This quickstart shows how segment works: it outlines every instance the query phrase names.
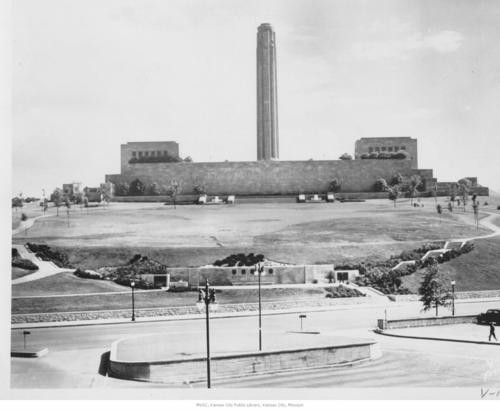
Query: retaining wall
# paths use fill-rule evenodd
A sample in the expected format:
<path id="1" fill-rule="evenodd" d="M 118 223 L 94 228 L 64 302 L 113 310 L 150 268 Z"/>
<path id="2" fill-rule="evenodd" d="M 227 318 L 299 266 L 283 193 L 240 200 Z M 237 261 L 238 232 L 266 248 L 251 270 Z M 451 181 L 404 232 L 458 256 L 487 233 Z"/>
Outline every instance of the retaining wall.
<path id="1" fill-rule="evenodd" d="M 246 376 L 250 375 L 302 369 L 323 367 L 349 363 L 376 358 L 379 354 L 373 341 L 360 343 L 299 349 L 288 349 L 242 354 L 230 354 L 218 355 L 211 358 L 211 375 L 212 379 Z M 201 381 L 206 380 L 206 357 L 199 357 L 190 359 L 155 362 L 121 362 L 116 358 L 115 347 L 111 351 L 109 366 L 110 376 L 124 379 L 163 383 L 173 383 Z"/>
<path id="2" fill-rule="evenodd" d="M 30 323 L 53 322 L 63 322 L 93 320 L 104 319 L 110 320 L 125 319 L 130 319 L 131 315 L 131 309 L 122 309 L 118 310 L 94 311 L 39 313 L 27 314 L 15 314 L 11 315 L 11 324 Z M 262 308 L 264 311 L 311 308 L 326 308 L 345 305 L 364 304 L 368 304 L 372 303 L 371 297 L 361 297 L 308 299 L 272 302 L 262 302 Z M 135 309 L 135 315 L 137 318 L 144 317 L 165 317 L 183 315 L 199 315 L 200 313 L 195 304 L 196 300 L 193 300 L 193 305 L 187 306 L 141 309 Z M 244 312 L 254 312 L 258 311 L 258 303 L 240 303 L 236 304 L 224 304 L 218 305 L 217 314 Z"/>
<path id="3" fill-rule="evenodd" d="M 386 321 L 383 319 L 379 319 L 377 324 L 379 329 L 394 329 L 414 327 L 420 327 L 440 325 L 445 325 L 467 323 L 476 323 L 476 315 L 469 315 L 465 316 L 448 316 L 438 317 L 416 318 L 405 319 L 395 320 L 390 320 Z"/>
<path id="4" fill-rule="evenodd" d="M 137 178 L 147 185 L 154 183 L 167 186 L 174 180 L 180 183 L 179 194 L 194 194 L 194 187 L 199 184 L 205 185 L 211 195 L 289 195 L 323 193 L 328 192 L 330 182 L 335 178 L 342 180 L 342 192 L 371 192 L 377 178 L 391 179 L 396 172 L 408 176 L 417 172 L 412 169 L 411 160 L 331 160 L 329 161 L 263 161 L 241 162 L 160 163 L 150 164 L 127 164 L 120 174 L 106 175 L 106 181 L 114 183 L 129 182 Z"/>

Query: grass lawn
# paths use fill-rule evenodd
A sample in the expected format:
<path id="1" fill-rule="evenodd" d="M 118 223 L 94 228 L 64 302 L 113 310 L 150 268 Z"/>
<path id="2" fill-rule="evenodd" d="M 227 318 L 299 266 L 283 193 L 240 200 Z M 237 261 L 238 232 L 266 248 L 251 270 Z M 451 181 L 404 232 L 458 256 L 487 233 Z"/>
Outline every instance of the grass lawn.
<path id="1" fill-rule="evenodd" d="M 124 309 L 131 308 L 131 296 L 130 291 L 125 294 L 45 298 L 12 299 L 12 314 L 22 313 L 55 312 L 103 310 Z M 138 309 L 143 308 L 185 306 L 194 306 L 197 301 L 198 291 L 176 292 L 154 291 L 141 292 L 137 291 L 135 295 L 135 305 Z M 324 299 L 327 292 L 322 288 L 291 289 L 287 288 L 269 289 L 263 287 L 261 295 L 263 301 L 271 301 L 309 299 Z M 217 301 L 222 304 L 235 303 L 256 303 L 258 299 L 258 289 L 229 289 L 217 291 Z"/>
<path id="2" fill-rule="evenodd" d="M 18 278 L 37 272 L 20 268 L 16 267 L 12 267 L 11 269 L 12 271 L 11 276 L 13 280 Z"/>
<path id="3" fill-rule="evenodd" d="M 128 291 L 129 288 L 116 284 L 114 282 L 102 280 L 91 280 L 79 278 L 74 275 L 70 272 L 65 272 L 33 281 L 27 282 L 12 286 L 12 296 L 29 296 L 52 295 L 74 294 L 85 293 L 111 292 Z"/>
<path id="4" fill-rule="evenodd" d="M 450 261 L 439 265 L 439 271 L 444 274 L 447 281 L 456 280 L 456 291 L 493 290 L 500 289 L 500 237 L 493 237 L 495 238 L 478 240 L 474 241 L 475 249 L 471 252 L 460 256 Z M 416 294 L 425 273 L 425 269 L 413 274 L 402 278 L 403 285 Z"/>

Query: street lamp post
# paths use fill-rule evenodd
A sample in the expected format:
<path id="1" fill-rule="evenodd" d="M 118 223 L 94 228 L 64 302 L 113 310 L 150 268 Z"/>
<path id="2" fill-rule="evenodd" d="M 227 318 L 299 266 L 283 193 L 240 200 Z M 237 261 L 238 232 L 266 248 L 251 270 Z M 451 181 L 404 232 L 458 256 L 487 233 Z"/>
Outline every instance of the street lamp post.
<path id="1" fill-rule="evenodd" d="M 210 339 L 209 316 L 209 305 L 213 304 L 214 308 L 216 308 L 215 288 L 210 289 L 209 286 L 208 277 L 206 280 L 205 289 L 199 289 L 198 301 L 197 305 L 200 310 L 205 306 L 206 318 L 206 335 L 207 357 L 207 388 L 211 388 L 211 377 L 210 364 L 211 360 L 210 355 Z"/>
<path id="2" fill-rule="evenodd" d="M 259 322 L 259 351 L 263 350 L 262 349 L 262 319 L 261 298 L 261 277 L 264 270 L 264 266 L 260 261 L 255 267 L 255 273 L 258 277 L 258 300 Z"/>
<path id="3" fill-rule="evenodd" d="M 451 281 L 452 289 L 452 316 L 456 315 L 455 314 L 455 284 L 456 284 L 455 280 L 453 280 Z"/>
<path id="4" fill-rule="evenodd" d="M 135 302 L 134 297 L 135 281 L 131 281 L 130 284 L 132 292 L 132 314 L 131 321 L 135 321 Z"/>

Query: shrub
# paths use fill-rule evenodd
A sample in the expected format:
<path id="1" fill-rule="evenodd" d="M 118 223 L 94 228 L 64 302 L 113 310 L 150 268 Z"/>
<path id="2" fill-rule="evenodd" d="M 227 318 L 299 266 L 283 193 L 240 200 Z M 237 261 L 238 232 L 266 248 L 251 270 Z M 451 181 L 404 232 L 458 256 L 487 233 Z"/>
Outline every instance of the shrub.
<path id="1" fill-rule="evenodd" d="M 369 158 L 369 154 L 365 153 L 360 155 L 360 159 L 367 159 Z"/>
<path id="2" fill-rule="evenodd" d="M 24 213 L 22 213 L 21 218 L 22 221 L 26 221 L 28 218 L 26 214 Z"/>
<path id="3" fill-rule="evenodd" d="M 376 152 L 373 152 L 369 154 L 368 157 L 370 159 L 378 159 L 378 155 L 380 155 Z"/>
<path id="4" fill-rule="evenodd" d="M 18 257 L 14 257 L 12 260 L 11 266 L 27 270 L 37 270 L 40 268 L 34 263 L 29 259 L 25 259 Z"/>
<path id="5" fill-rule="evenodd" d="M 40 244 L 40 245 L 28 242 L 27 246 L 30 251 L 35 253 L 37 257 L 38 257 L 44 261 L 49 261 L 55 263 L 59 267 L 64 267 L 73 268 L 69 263 L 67 255 L 62 252 L 52 250 L 48 245 Z"/>
<path id="6" fill-rule="evenodd" d="M 347 153 L 342 154 L 339 158 L 341 160 L 351 160 L 353 159 L 351 155 Z"/>
<path id="7" fill-rule="evenodd" d="M 335 178 L 330 182 L 329 187 L 329 191 L 336 193 L 340 191 L 342 186 L 342 182 L 340 179 L 336 178 Z"/>
<path id="8" fill-rule="evenodd" d="M 95 273 L 88 272 L 79 268 L 78 268 L 72 273 L 76 276 L 80 278 L 89 279 L 95 279 L 100 280 L 104 278 L 100 275 Z"/>
<path id="9" fill-rule="evenodd" d="M 393 156 L 389 153 L 385 152 L 380 152 L 378 155 L 378 159 L 391 159 L 392 157 Z"/>
<path id="10" fill-rule="evenodd" d="M 237 266 L 253 266 L 260 262 L 264 261 L 264 255 L 261 254 L 255 255 L 251 253 L 247 255 L 241 253 L 239 254 L 233 254 L 221 260 L 217 260 L 212 264 L 215 266 L 226 266 L 230 267 Z"/>
<path id="11" fill-rule="evenodd" d="M 139 279 L 131 277 L 118 277 L 113 281 L 116 283 L 123 286 L 128 286 L 129 288 L 131 283 L 133 280 L 135 284 L 135 288 L 140 289 L 145 289 L 147 290 L 152 289 L 156 289 L 160 288 L 160 286 L 156 286 L 153 284 L 143 280 L 139 278 Z"/>
<path id="12" fill-rule="evenodd" d="M 17 248 L 12 248 L 11 255 L 12 258 L 18 257 L 20 256 L 18 251 Z"/>
<path id="13" fill-rule="evenodd" d="M 136 179 L 130 183 L 129 194 L 133 196 L 137 196 L 144 195 L 145 191 L 145 186 L 143 182 L 138 179 Z"/>
<path id="14" fill-rule="evenodd" d="M 135 158 L 131 158 L 129 161 L 130 164 L 139 163 L 164 163 L 181 162 L 182 160 L 181 158 L 172 156 L 167 154 L 168 155 L 156 156 L 152 156 Z"/>
<path id="15" fill-rule="evenodd" d="M 357 297 L 361 297 L 365 296 L 363 293 L 356 289 L 350 288 L 340 285 L 336 287 L 324 288 L 324 289 L 327 293 L 326 292 L 325 297 L 330 298 L 336 298 Z"/>
<path id="16" fill-rule="evenodd" d="M 374 188 L 376 192 L 385 192 L 387 191 L 389 187 L 385 179 L 381 178 L 377 179 L 374 185 Z"/>

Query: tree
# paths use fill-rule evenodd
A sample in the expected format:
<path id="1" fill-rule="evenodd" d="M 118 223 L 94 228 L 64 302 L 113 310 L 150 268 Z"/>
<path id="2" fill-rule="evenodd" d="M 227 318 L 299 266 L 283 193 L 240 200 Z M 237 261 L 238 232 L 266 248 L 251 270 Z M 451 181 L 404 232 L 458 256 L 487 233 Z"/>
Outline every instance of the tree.
<path id="1" fill-rule="evenodd" d="M 390 182 L 390 184 L 391 186 L 400 185 L 404 183 L 404 177 L 399 173 L 393 176 Z"/>
<path id="2" fill-rule="evenodd" d="M 110 183 L 103 183 L 100 188 L 102 197 L 103 204 L 109 204 L 109 203 L 111 199 L 111 187 Z"/>
<path id="3" fill-rule="evenodd" d="M 395 185 L 391 187 L 390 187 L 387 192 L 388 192 L 388 199 L 394 201 L 394 207 L 396 207 L 396 202 L 400 195 L 400 185 Z"/>
<path id="4" fill-rule="evenodd" d="M 442 207 L 439 203 L 436 207 L 437 213 L 439 214 L 440 220 L 441 222 L 442 208 Z"/>
<path id="5" fill-rule="evenodd" d="M 61 206 L 63 199 L 63 193 L 61 189 L 60 188 L 56 188 L 51 195 L 51 200 L 54 204 L 55 208 L 56 206 L 57 214 L 55 215 L 59 216 L 59 207 Z"/>
<path id="6" fill-rule="evenodd" d="M 463 178 L 458 181 L 458 193 L 461 197 L 464 209 L 464 213 L 466 211 L 466 207 L 468 200 L 469 193 L 472 186 L 472 182 L 468 179 L 467 178 Z"/>
<path id="7" fill-rule="evenodd" d="M 339 178 L 335 178 L 330 182 L 329 187 L 329 191 L 332 192 L 336 193 L 340 191 L 342 186 L 342 182 Z"/>
<path id="8" fill-rule="evenodd" d="M 176 209 L 176 201 L 177 195 L 179 191 L 180 187 L 180 185 L 176 180 L 172 180 L 167 190 L 167 195 L 171 197 L 174 205 L 174 209 Z"/>
<path id="9" fill-rule="evenodd" d="M 439 266 L 437 261 L 433 259 L 427 268 L 426 273 L 419 289 L 420 300 L 423 304 L 423 310 L 428 311 L 434 307 L 436 310 L 436 316 L 438 316 L 438 310 L 439 306 L 449 306 L 452 296 L 449 290 L 443 285 L 443 281 L 439 274 Z"/>
<path id="10" fill-rule="evenodd" d="M 14 197 L 13 199 L 12 197 L 12 208 L 14 208 L 17 213 L 18 209 L 23 207 L 23 203 L 22 198 L 18 197 Z"/>
<path id="11" fill-rule="evenodd" d="M 67 218 L 67 224 L 69 228 L 69 221 L 70 213 L 71 203 L 68 197 L 64 199 L 64 204 L 66 208 Z"/>
<path id="12" fill-rule="evenodd" d="M 417 198 L 419 194 L 418 188 L 422 186 L 422 181 L 420 176 L 418 175 L 412 175 L 409 180 L 408 183 L 408 191 L 410 195 L 411 203 L 412 206 L 413 204 L 413 200 L 416 196 Z"/>
<path id="13" fill-rule="evenodd" d="M 342 154 L 339 158 L 341 160 L 351 160 L 353 159 L 351 155 L 347 153 Z"/>
<path id="14" fill-rule="evenodd" d="M 139 196 L 144 195 L 145 191 L 145 186 L 143 182 L 138 179 L 136 179 L 130 183 L 129 192 L 130 195 L 135 196 Z"/>
<path id="15" fill-rule="evenodd" d="M 188 156 L 184 158 L 184 162 L 189 162 L 189 163 L 193 162 L 192 157 L 190 156 Z"/>

